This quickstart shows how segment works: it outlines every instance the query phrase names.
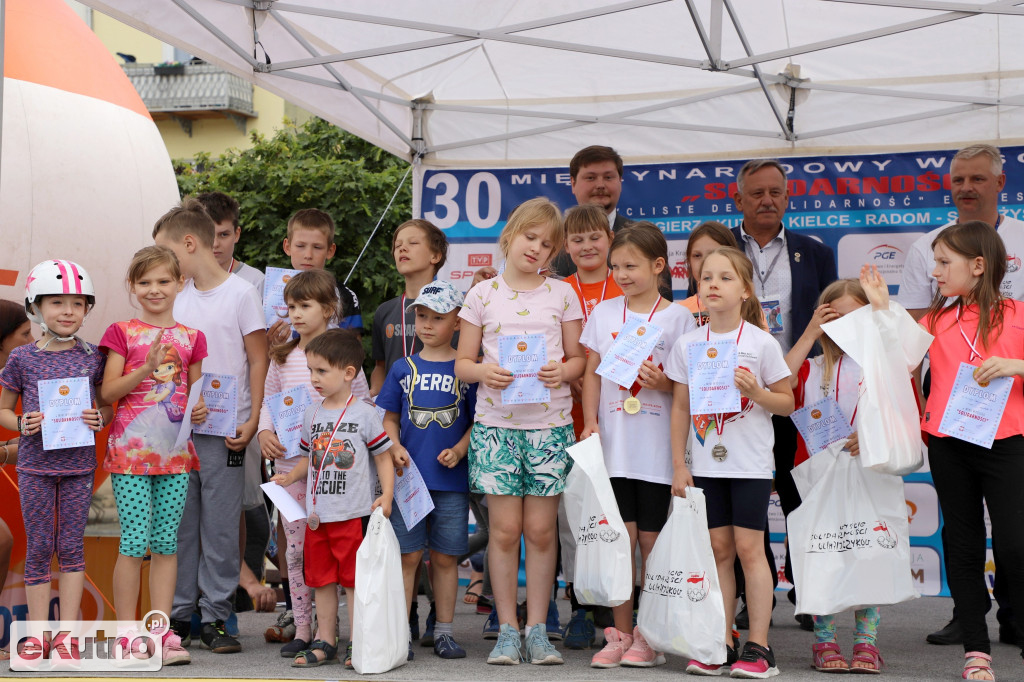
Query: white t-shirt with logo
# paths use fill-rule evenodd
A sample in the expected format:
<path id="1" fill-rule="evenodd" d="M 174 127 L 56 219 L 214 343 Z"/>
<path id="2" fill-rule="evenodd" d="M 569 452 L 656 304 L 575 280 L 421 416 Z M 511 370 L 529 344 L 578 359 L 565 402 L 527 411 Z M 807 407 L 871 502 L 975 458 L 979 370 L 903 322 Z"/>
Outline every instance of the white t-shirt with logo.
<path id="1" fill-rule="evenodd" d="M 693 476 L 728 478 L 771 479 L 774 466 L 774 432 L 770 412 L 743 396 L 740 413 L 726 413 L 723 419 L 724 427 L 720 438 L 717 432 L 715 415 L 691 415 L 691 436 L 689 440 L 692 457 L 689 467 Z M 784 359 L 781 347 L 772 335 L 750 324 L 744 323 L 737 329 L 721 334 L 710 331 L 707 325 L 686 333 L 673 347 L 665 366 L 665 372 L 673 381 L 688 385 L 687 346 L 692 342 L 738 339 L 739 366 L 751 371 L 760 386 L 765 387 L 789 377 L 791 373 Z M 728 451 L 724 461 L 718 462 L 713 459 L 711 451 L 720 442 Z"/>
<path id="2" fill-rule="evenodd" d="M 631 394 L 614 382 L 602 377 L 598 416 L 605 461 L 609 476 L 671 485 L 673 473 L 671 450 L 670 412 L 673 393 L 641 388 L 636 396 L 641 402 L 641 412 L 630 415 L 623 408 L 623 402 Z M 626 299 L 622 297 L 601 302 L 593 309 L 580 339 L 583 345 L 603 356 L 610 350 L 616 335 L 623 327 L 623 313 Z M 676 340 L 696 326 L 692 314 L 682 306 L 670 305 L 652 316 L 650 322 L 662 328 L 663 332 L 652 354 L 652 363 L 663 367 Z M 626 316 L 647 319 L 648 315 L 629 311 Z"/>
<path id="3" fill-rule="evenodd" d="M 908 251 L 902 271 L 902 279 L 897 299 L 907 309 L 921 309 L 929 307 L 937 289 L 936 281 L 931 274 L 934 268 L 932 244 L 936 237 L 946 228 L 957 223 L 951 222 L 925 234 L 913 243 Z M 1018 300 L 1024 300 L 1024 269 L 1021 264 L 1024 257 L 1024 222 L 1004 215 L 996 230 L 1004 244 L 1007 255 L 1006 271 L 1001 286 L 1002 296 Z"/>

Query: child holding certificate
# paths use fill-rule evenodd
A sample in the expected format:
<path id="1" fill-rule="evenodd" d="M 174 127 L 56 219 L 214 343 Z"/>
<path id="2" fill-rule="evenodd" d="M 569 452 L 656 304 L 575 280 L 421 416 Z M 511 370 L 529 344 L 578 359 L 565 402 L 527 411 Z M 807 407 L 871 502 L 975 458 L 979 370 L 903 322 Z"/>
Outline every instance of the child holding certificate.
<path id="1" fill-rule="evenodd" d="M 273 347 L 270 352 L 271 362 L 265 384 L 268 400 L 261 406 L 258 437 L 262 454 L 265 458 L 273 460 L 275 473 L 288 475 L 299 461 L 297 450 L 290 452 L 283 446 L 275 425 L 270 403 L 277 394 L 299 387 L 307 388 L 309 398 L 317 395 L 311 381 L 304 349 L 311 341 L 325 332 L 331 322 L 337 319 L 339 300 L 334 277 L 324 270 L 308 270 L 290 279 L 284 289 L 284 299 L 288 307 L 290 324 L 299 336 Z M 312 640 L 312 594 L 305 582 L 303 558 L 306 519 L 287 521 L 281 519 L 284 531 L 279 547 L 285 547 L 285 557 L 295 630 L 294 639 L 285 643 L 280 650 L 282 656 L 290 657 L 307 648 Z M 300 480 L 286 487 L 287 492 L 304 506 L 306 494 L 305 480 Z M 368 396 L 367 385 L 364 380 L 352 382 L 352 392 L 360 399 Z M 356 378 L 362 378 L 361 371 Z"/>
<path id="2" fill-rule="evenodd" d="M 287 474 L 277 473 L 272 480 L 285 488 L 299 481 L 306 486 L 305 506 L 307 510 L 303 570 L 306 584 L 314 588 L 318 615 L 319 636 L 293 658 L 293 667 L 313 667 L 338 662 L 337 614 L 339 586 L 346 588 L 350 636 L 352 630 L 356 553 L 363 538 L 363 518 L 379 507 L 390 517 L 393 493 L 394 469 L 390 455 L 392 444 L 374 408 L 351 393 L 352 380 L 361 370 L 365 352 L 353 331 L 336 329 L 326 331 L 310 341 L 304 350 L 313 388 L 319 397 L 305 411 L 301 428 L 300 455 L 294 468 Z M 382 492 L 375 500 L 370 465 L 375 467 Z M 345 665 L 350 666 L 352 649 L 350 642 L 345 655 Z"/>
<path id="3" fill-rule="evenodd" d="M 516 616 L 517 572 L 520 538 L 525 535 L 527 589 L 526 660 L 534 664 L 562 664 L 562 656 L 551 644 L 545 626 L 557 555 L 556 523 L 558 503 L 571 464 L 565 448 L 574 443 L 569 383 L 581 376 L 585 365 L 584 350 L 579 343 L 582 313 L 576 294 L 568 284 L 538 274 L 565 242 L 564 228 L 558 207 L 544 197 L 526 201 L 512 212 L 498 242 L 507 262 L 503 273 L 471 288 L 461 313 L 460 340 L 455 369 L 460 380 L 480 384 L 470 444 L 469 469 L 471 491 L 487 494 L 490 522 L 488 558 L 501 631 L 487 663 L 513 665 L 523 659 Z"/>
<path id="4" fill-rule="evenodd" d="M 429 494 L 414 499 L 430 499 L 433 509 L 422 518 L 407 519 L 400 504 L 396 504 L 391 520 L 400 544 L 407 602 L 410 606 L 415 598 L 415 576 L 425 550 L 429 548 L 431 583 L 433 590 L 435 619 L 432 638 L 421 643 L 432 646 L 435 654 L 445 659 L 464 658 L 467 652 L 453 639 L 452 628 L 458 585 L 458 556 L 467 553 L 469 497 L 467 452 L 475 404 L 476 387 L 460 381 L 455 374 L 455 350 L 451 346 L 451 340 L 459 326 L 458 312 L 463 302 L 463 296 L 450 281 L 436 280 L 422 288 L 415 302 L 416 333 L 424 348 L 420 352 L 396 362 L 389 371 L 376 404 L 385 409 L 384 426 L 393 442 L 392 455 L 396 467 L 406 469 L 414 463 Z"/>
<path id="5" fill-rule="evenodd" d="M 84 533 L 92 496 L 96 461 L 94 435 L 111 419 L 111 409 L 95 391 L 103 376 L 105 358 L 96 348 L 75 336 L 96 299 L 92 279 L 80 265 L 66 260 L 48 260 L 31 269 L 26 281 L 25 305 L 29 318 L 41 326 L 42 336 L 38 341 L 12 349 L 0 376 L 0 426 L 19 433 L 17 472 L 27 542 L 24 577 L 29 620 L 48 620 L 51 592 L 50 564 L 55 551 L 58 559 L 60 587 L 60 615 L 67 619 L 77 619 L 84 585 Z M 61 438 L 88 443 L 72 447 L 60 447 Z M 14 414 L 19 396 L 22 400 L 23 415 Z M 78 658 L 77 644 L 72 644 L 69 653 Z"/>
<path id="6" fill-rule="evenodd" d="M 208 355 L 205 334 L 175 322 L 173 314 L 174 299 L 185 283 L 176 257 L 170 249 L 152 246 L 136 252 L 128 269 L 127 282 L 141 309 L 140 318 L 112 324 L 103 335 L 99 346 L 108 356 L 100 395 L 106 403 L 119 401 L 107 445 L 104 469 L 109 472 L 118 508 L 121 531 L 119 553 L 113 574 L 114 608 L 122 622 L 134 620 L 140 589 L 140 573 L 146 551 L 152 552 L 149 576 L 152 608 L 170 614 L 177 571 L 177 532 L 184 508 L 190 471 L 199 464 L 191 439 L 176 447 L 190 388 L 202 378 L 202 359 Z M 191 660 L 176 633 L 166 628 L 162 642 L 164 665 L 188 664 Z M 201 424 L 207 413 L 201 397 L 188 419 Z M 134 640 L 132 631 L 117 632 L 128 641 Z"/>
<path id="7" fill-rule="evenodd" d="M 644 563 L 668 517 L 673 476 L 670 442 L 670 414 L 673 385 L 662 369 L 675 340 L 696 327 L 693 317 L 685 309 L 662 298 L 657 285 L 668 260 L 668 246 L 660 230 L 650 224 L 635 224 L 616 232 L 610 254 L 612 274 L 626 296 L 600 303 L 594 308 L 580 341 L 589 351 L 583 392 L 585 424 L 581 438 L 600 432 L 605 461 L 620 513 L 628 531 L 634 553 L 638 543 Z M 606 646 L 592 657 L 591 667 L 610 668 L 619 666 L 646 667 L 665 664 L 664 655 L 651 649 L 638 629 L 633 626 L 633 602 L 629 600 L 613 608 L 615 625 L 605 629 Z M 626 382 L 601 375 L 610 362 L 629 368 Z"/>
<path id="8" fill-rule="evenodd" d="M 1024 499 L 1024 383 L 1024 303 L 1003 297 L 1000 288 L 1008 263 L 1004 243 L 990 224 L 973 221 L 945 228 L 932 243 L 938 291 L 920 326 L 936 337 L 930 346 L 931 386 L 921 427 L 929 436 L 929 462 L 945 525 L 949 568 L 948 583 L 962 631 L 965 656 L 963 679 L 993 680 L 991 650 L 985 616 L 989 606 L 984 570 L 986 546 L 983 502 L 988 506 L 993 544 L 999 544 L 1000 571 L 1008 571 L 1008 585 L 1024 585 L 1024 524 L 1020 523 Z M 872 271 L 871 285 L 865 287 L 874 309 L 888 308 L 888 291 L 882 278 Z M 1024 614 L 1024 590 L 1013 589 L 1010 596 L 1015 614 Z M 966 440 L 994 428 L 994 438 L 989 446 Z M 955 415 L 971 414 L 966 432 L 955 427 Z"/>
<path id="9" fill-rule="evenodd" d="M 674 470 L 672 494 L 685 497 L 687 487 L 695 485 L 705 490 L 708 524 L 725 605 L 726 623 L 730 625 L 735 608 L 734 559 L 738 556 L 743 569 L 750 620 L 749 639 L 739 657 L 733 647 L 727 647 L 732 676 L 761 678 L 779 674 L 767 639 L 772 607 L 773 580 L 763 546 L 772 481 L 774 435 L 771 414 L 787 416 L 795 409 L 789 374 L 779 342 L 760 327 L 763 313 L 754 292 L 752 264 L 739 249 L 723 247 L 704 257 L 698 292 L 709 315 L 708 324 L 682 336 L 672 349 L 664 373 L 675 382 L 671 416 L 671 438 Z M 722 674 L 723 665 L 692 659 L 687 672 L 706 675 Z M 727 624 L 724 641 L 732 643 L 732 628 Z M 692 458 L 687 458 L 688 439 L 692 448 Z"/>
<path id="10" fill-rule="evenodd" d="M 862 376 L 862 369 L 838 347 L 822 329 L 822 325 L 845 315 L 868 304 L 867 294 L 857 279 L 842 279 L 830 284 L 821 294 L 810 324 L 785 357 L 792 374 L 790 384 L 794 391 L 796 412 L 791 417 L 802 427 L 801 419 L 822 424 L 830 422 L 835 426 L 814 431 L 810 442 L 798 435 L 795 465 L 800 464 L 835 440 L 846 440 L 851 454 L 858 454 L 856 433 L 854 423 Z M 881 657 L 876 646 L 877 632 L 880 616 L 878 607 L 870 606 L 856 610 L 852 665 L 846 661 L 836 640 L 836 620 L 834 615 L 817 615 L 813 617 L 815 641 L 812 647 L 813 667 L 824 672 L 844 671 L 852 668 L 859 671 L 878 672 L 881 668 Z M 821 344 L 822 354 L 812 358 L 807 357 L 817 342 Z M 811 431 L 810 423 L 800 431 Z"/>

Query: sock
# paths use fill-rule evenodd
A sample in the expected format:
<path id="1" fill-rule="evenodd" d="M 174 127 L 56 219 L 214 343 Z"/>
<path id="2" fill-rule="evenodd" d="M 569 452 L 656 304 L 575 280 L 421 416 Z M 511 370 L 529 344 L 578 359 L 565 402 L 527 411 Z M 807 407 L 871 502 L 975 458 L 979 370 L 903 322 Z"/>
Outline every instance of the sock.
<path id="1" fill-rule="evenodd" d="M 453 622 L 443 623 L 436 620 L 434 627 L 434 641 L 436 642 L 441 636 L 446 634 L 450 636 L 453 634 Z"/>
<path id="2" fill-rule="evenodd" d="M 528 639 L 534 627 L 534 625 L 527 625 L 525 628 L 525 635 Z"/>

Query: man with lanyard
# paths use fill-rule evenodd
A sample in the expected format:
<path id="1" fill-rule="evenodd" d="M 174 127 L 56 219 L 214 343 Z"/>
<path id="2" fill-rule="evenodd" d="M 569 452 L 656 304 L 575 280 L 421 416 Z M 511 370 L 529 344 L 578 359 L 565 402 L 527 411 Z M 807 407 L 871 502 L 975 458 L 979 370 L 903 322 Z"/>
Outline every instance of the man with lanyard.
<path id="1" fill-rule="evenodd" d="M 933 230 L 916 240 L 909 250 L 904 264 L 898 299 L 917 321 L 924 316 L 937 290 L 937 284 L 931 273 L 934 267 L 932 243 L 943 230 L 954 224 L 978 220 L 993 225 L 1002 239 L 1007 253 L 1007 269 L 1001 284 L 1002 296 L 1024 301 L 1024 270 L 1021 266 L 1021 258 L 1024 254 L 1024 222 L 999 213 L 998 200 L 1006 181 L 1000 149 L 988 144 L 976 144 L 961 149 L 954 155 L 950 165 L 950 180 L 951 196 L 957 211 L 956 220 Z M 1016 644 L 1021 640 L 1009 603 L 1008 586 L 997 570 L 993 593 L 998 603 L 999 641 L 1008 644 Z M 954 610 L 953 618 L 944 628 L 927 636 L 928 643 L 942 645 L 962 643 L 962 633 Z M 994 558 L 997 549 L 993 546 Z"/>
<path id="2" fill-rule="evenodd" d="M 787 353 L 810 322 L 818 296 L 826 286 L 837 279 L 836 261 L 832 249 L 813 238 L 784 229 L 783 219 L 788 203 L 788 189 L 786 171 L 778 160 L 750 160 L 739 171 L 734 201 L 743 218 L 741 226 L 732 229 L 739 245 L 753 263 L 755 292 L 763 307 L 769 331 Z M 773 416 L 776 487 L 785 517 L 800 504 L 800 497 L 791 475 L 797 444 L 797 431 L 789 417 Z M 809 630 L 813 627 L 809 617 L 798 617 L 802 627 Z M 792 582 L 792 577 L 787 546 L 786 577 Z M 766 547 L 770 564 L 775 565 L 770 547 Z M 790 598 L 795 601 L 795 592 L 790 592 Z"/>

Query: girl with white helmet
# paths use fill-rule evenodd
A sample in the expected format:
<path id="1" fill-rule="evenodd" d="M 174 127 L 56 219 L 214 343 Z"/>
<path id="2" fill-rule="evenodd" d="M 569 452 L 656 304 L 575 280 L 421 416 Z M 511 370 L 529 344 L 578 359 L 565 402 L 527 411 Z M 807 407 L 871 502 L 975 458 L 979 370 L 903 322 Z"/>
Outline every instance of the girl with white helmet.
<path id="1" fill-rule="evenodd" d="M 0 426 L 20 432 L 17 472 L 26 537 L 25 586 L 30 620 L 47 620 L 50 597 L 50 565 L 55 550 L 59 568 L 60 616 L 65 619 L 77 619 L 84 585 L 84 532 L 91 500 L 96 458 L 94 445 L 44 450 L 42 429 L 45 414 L 40 407 L 40 381 L 88 377 L 90 401 L 81 414 L 82 422 L 97 433 L 111 417 L 111 407 L 98 401 L 97 385 L 101 382 L 106 359 L 94 346 L 75 336 L 96 299 L 92 280 L 81 266 L 66 260 L 47 260 L 33 268 L 27 277 L 25 304 L 28 316 L 43 329 L 40 340 L 14 349 L 0 375 Z M 23 414 L 15 415 L 15 406 L 21 397 Z M 77 647 L 72 643 L 70 655 L 77 658 Z"/>

